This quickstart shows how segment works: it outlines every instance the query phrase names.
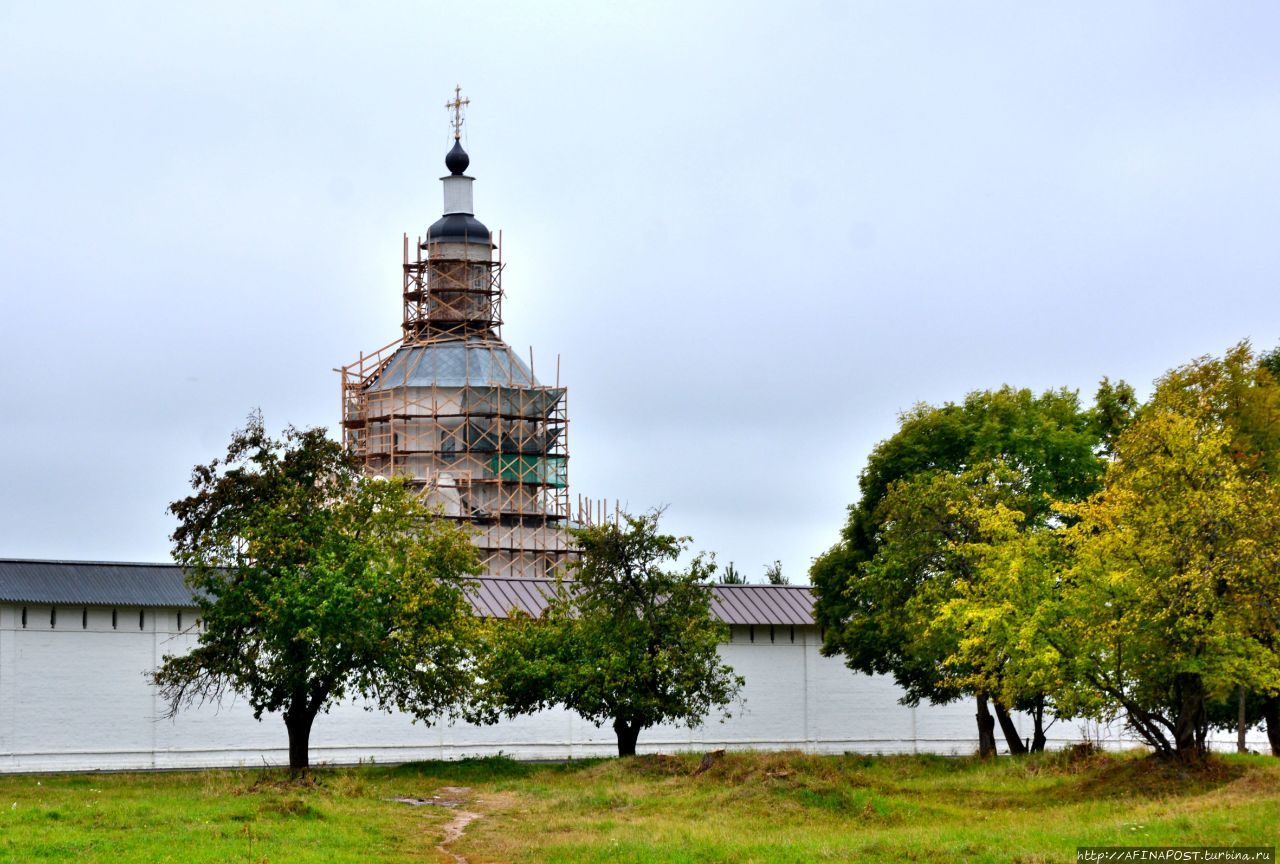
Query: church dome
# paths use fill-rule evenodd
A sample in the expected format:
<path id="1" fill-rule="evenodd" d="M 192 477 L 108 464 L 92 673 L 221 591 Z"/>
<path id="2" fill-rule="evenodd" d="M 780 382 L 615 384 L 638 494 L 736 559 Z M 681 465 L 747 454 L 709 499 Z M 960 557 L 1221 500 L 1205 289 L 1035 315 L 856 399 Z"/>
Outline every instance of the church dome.
<path id="1" fill-rule="evenodd" d="M 369 391 L 381 391 L 404 387 L 537 387 L 538 383 L 525 362 L 505 343 L 491 339 L 473 338 L 401 346 L 376 378 L 365 387 Z"/>
<path id="2" fill-rule="evenodd" d="M 469 156 L 461 146 L 460 141 L 456 140 L 454 145 L 445 158 L 445 162 L 446 166 L 453 175 L 463 175 L 469 165 Z"/>

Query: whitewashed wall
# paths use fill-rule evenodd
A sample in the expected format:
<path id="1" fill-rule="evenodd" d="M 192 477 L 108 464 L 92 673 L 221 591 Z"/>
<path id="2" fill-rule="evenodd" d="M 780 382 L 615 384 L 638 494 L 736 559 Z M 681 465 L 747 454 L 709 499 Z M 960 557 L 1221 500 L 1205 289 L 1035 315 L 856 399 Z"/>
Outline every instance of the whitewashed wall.
<path id="1" fill-rule="evenodd" d="M 27 627 L 21 625 L 21 606 L 0 605 L 0 772 L 191 767 L 286 764 L 288 738 L 278 715 L 256 721 L 242 699 L 184 712 L 175 721 L 163 718 L 165 705 L 143 676 L 166 654 L 187 650 L 195 636 L 178 633 L 178 609 L 145 610 L 140 624 L 138 608 L 118 608 L 113 629 L 111 608 L 89 608 L 87 626 L 83 628 L 81 607 L 58 607 L 56 626 L 50 627 L 50 607 L 27 606 Z M 642 732 L 639 749 L 645 752 L 719 748 L 801 749 L 813 752 L 900 752 L 971 753 L 976 747 L 972 703 L 911 709 L 898 704 L 899 690 L 886 678 L 852 674 L 839 660 L 820 656 L 817 628 L 778 627 L 734 627 L 733 640 L 722 647 L 724 657 L 746 680 L 743 704 L 700 728 L 660 727 Z M 550 711 L 489 727 L 445 724 L 429 727 L 403 716 L 363 710 L 358 704 L 342 704 L 317 719 L 311 742 L 313 763 L 398 762 L 502 753 L 520 759 L 556 759 L 615 753 L 613 730 L 594 726 L 565 711 Z M 1059 723 L 1051 731 L 1051 742 L 1061 745 L 1084 737 L 1078 726 Z M 1090 733 L 1116 746 L 1124 744 L 1112 728 Z M 184 627 L 190 627 L 195 614 L 182 609 Z M 1251 739 L 1254 749 L 1265 749 L 1260 732 Z"/>

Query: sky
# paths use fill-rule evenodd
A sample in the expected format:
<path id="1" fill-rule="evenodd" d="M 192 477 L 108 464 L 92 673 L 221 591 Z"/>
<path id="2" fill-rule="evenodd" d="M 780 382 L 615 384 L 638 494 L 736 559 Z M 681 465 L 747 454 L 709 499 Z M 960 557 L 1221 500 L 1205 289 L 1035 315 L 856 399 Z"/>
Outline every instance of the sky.
<path id="1" fill-rule="evenodd" d="M 504 234 L 505 338 L 549 379 L 557 356 L 569 394 L 572 491 L 638 511 L 666 505 L 664 525 L 758 581 L 774 559 L 794 582 L 837 537 L 869 451 L 895 431 L 900 410 L 1003 385 L 1078 390 L 1087 403 L 1103 375 L 1147 390 L 1164 370 L 1247 339 L 1262 349 L 1280 344 L 1280 5 L 1272 3 L 776 2 L 569 3 L 0 3 L 0 335 L 5 366 L 0 414 L 0 557 L 167 561 L 170 502 L 187 494 L 191 467 L 216 456 L 254 408 L 270 426 L 337 426 L 340 366 L 399 336 L 402 233 L 419 234 L 441 214 L 440 178 L 451 135 L 445 103 L 459 83 L 470 102 L 465 129 L 479 219 Z"/>

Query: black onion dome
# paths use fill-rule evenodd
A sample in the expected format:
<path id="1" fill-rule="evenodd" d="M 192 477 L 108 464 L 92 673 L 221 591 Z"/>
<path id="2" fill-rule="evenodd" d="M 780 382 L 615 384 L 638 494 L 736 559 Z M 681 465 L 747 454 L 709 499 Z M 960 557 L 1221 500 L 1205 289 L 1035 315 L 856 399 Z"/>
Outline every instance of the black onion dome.
<path id="1" fill-rule="evenodd" d="M 461 146 L 459 141 L 455 139 L 455 143 L 444 159 L 446 166 L 453 175 L 462 175 L 469 165 L 469 156 Z"/>
<path id="2" fill-rule="evenodd" d="M 429 243 L 434 242 L 489 244 L 491 239 L 490 231 L 478 220 L 470 214 L 452 213 L 441 218 L 429 227 L 422 248 L 426 248 Z"/>

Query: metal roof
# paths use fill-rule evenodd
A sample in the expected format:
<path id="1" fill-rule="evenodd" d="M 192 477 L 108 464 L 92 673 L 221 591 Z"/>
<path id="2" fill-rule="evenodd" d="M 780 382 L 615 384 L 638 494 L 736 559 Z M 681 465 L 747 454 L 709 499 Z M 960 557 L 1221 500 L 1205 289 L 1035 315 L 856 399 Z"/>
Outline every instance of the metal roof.
<path id="1" fill-rule="evenodd" d="M 473 606 L 481 617 L 506 618 L 514 608 L 536 617 L 547 605 L 546 598 L 553 593 L 554 584 L 551 580 L 487 577 L 480 577 L 474 589 L 468 592 Z"/>
<path id="2" fill-rule="evenodd" d="M 446 242 L 479 244 L 486 246 L 491 243 L 491 234 L 488 228 L 471 214 L 453 213 L 441 217 L 427 229 L 427 237 L 421 245 L 425 248 L 430 242 Z"/>
<path id="3" fill-rule="evenodd" d="M 722 621 L 729 624 L 802 625 L 813 625 L 815 621 L 813 610 L 815 599 L 810 588 L 805 586 L 746 585 L 714 585 L 711 607 L 713 613 Z"/>
<path id="4" fill-rule="evenodd" d="M 0 559 L 0 602 L 46 605 L 80 605 L 177 607 L 194 607 L 193 597 L 177 564 Z M 721 622 L 739 625 L 814 625 L 812 591 L 806 586 L 722 585 L 712 585 L 711 611 Z M 489 577 L 477 577 L 468 593 L 475 612 L 482 617 L 505 618 L 513 608 L 537 616 L 544 608 L 555 583 L 551 580 Z"/>
<path id="5" fill-rule="evenodd" d="M 514 386 L 519 387 L 537 386 L 536 380 L 523 360 L 505 343 L 488 340 L 458 340 L 400 347 L 374 381 L 366 388 L 372 392 L 402 387 Z"/>
<path id="6" fill-rule="evenodd" d="M 191 592 L 185 585 L 181 570 L 174 564 L 6 559 L 0 559 L 0 600 L 14 603 L 133 606 L 194 606 Z"/>
<path id="7" fill-rule="evenodd" d="M 714 584 L 712 588 L 711 611 L 721 622 L 739 625 L 811 625 L 815 623 L 813 611 L 814 597 L 807 586 L 727 585 Z M 535 616 L 545 608 L 546 598 L 553 590 L 554 582 L 546 579 L 530 579 L 481 577 L 477 588 L 472 593 L 471 600 L 478 613 L 484 617 L 505 618 L 513 608 Z"/>

